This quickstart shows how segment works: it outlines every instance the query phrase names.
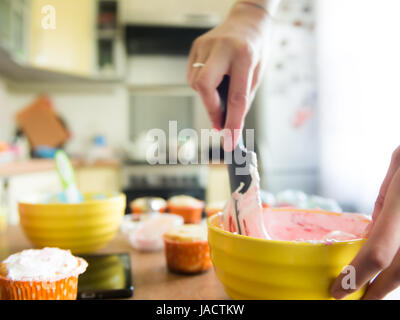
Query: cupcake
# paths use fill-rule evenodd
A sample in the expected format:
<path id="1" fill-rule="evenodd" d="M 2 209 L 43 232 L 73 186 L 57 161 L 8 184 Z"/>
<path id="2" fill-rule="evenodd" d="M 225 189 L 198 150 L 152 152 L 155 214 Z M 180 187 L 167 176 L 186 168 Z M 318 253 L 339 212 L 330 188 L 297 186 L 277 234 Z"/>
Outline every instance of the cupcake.
<path id="1" fill-rule="evenodd" d="M 158 197 L 142 197 L 134 200 L 130 202 L 130 208 L 132 212 L 132 213 L 136 213 L 157 212 L 165 212 L 167 207 L 166 201 L 162 198 Z"/>
<path id="2" fill-rule="evenodd" d="M 211 263 L 209 245 L 207 239 L 207 231 L 204 226 L 195 224 L 188 224 L 176 227 L 165 233 L 163 238 L 164 240 L 165 253 L 168 269 L 173 272 L 192 274 L 201 272 L 211 268 L 212 264 Z"/>
<path id="3" fill-rule="evenodd" d="M 200 222 L 204 205 L 204 202 L 193 197 L 186 195 L 175 196 L 170 198 L 167 203 L 169 212 L 180 215 L 184 218 L 184 223 L 196 223 Z"/>
<path id="4" fill-rule="evenodd" d="M 219 212 L 223 211 L 224 207 L 225 207 L 226 201 L 219 201 L 215 202 L 208 203 L 205 209 L 206 216 L 209 217 Z"/>
<path id="5" fill-rule="evenodd" d="M 40 249 L 33 249 L 25 250 L 10 256 L 0 264 L 0 298 L 7 300 L 76 300 L 77 294 L 78 276 L 84 272 L 88 265 L 86 261 L 81 258 L 73 256 L 69 250 L 64 250 L 56 248 L 46 248 Z"/>

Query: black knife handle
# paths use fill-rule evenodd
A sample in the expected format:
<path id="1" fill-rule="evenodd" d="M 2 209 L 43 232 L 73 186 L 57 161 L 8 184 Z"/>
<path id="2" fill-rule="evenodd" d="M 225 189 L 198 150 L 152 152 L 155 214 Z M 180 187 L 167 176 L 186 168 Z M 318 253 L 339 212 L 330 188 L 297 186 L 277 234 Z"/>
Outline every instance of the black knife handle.
<path id="1" fill-rule="evenodd" d="M 239 187 L 241 183 L 244 183 L 244 187 L 239 191 L 242 193 L 246 192 L 250 185 L 251 181 L 251 177 L 248 171 L 249 157 L 246 147 L 244 146 L 242 134 L 241 134 L 237 145 L 233 151 L 231 155 L 232 163 L 228 164 L 228 168 L 230 181 L 231 192 L 234 192 Z M 224 77 L 217 89 L 220 97 L 221 103 L 222 115 L 223 113 L 222 122 L 222 128 L 224 128 L 226 120 L 228 103 L 228 98 L 230 79 L 229 75 L 224 75 Z M 244 158 L 247 160 L 242 164 L 237 163 L 235 154 L 241 152 L 242 159 Z M 246 174 L 242 175 L 236 175 L 236 169 L 245 168 L 247 164 Z"/>

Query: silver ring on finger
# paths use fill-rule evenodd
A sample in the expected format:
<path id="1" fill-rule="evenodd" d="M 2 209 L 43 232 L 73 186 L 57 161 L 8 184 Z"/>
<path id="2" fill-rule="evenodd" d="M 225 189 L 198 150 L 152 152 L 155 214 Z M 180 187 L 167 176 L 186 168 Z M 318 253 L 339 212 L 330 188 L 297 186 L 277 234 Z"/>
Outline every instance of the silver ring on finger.
<path id="1" fill-rule="evenodd" d="M 196 68 L 200 68 L 204 66 L 205 66 L 205 64 L 200 62 L 196 62 L 194 63 L 193 63 L 192 67 Z"/>

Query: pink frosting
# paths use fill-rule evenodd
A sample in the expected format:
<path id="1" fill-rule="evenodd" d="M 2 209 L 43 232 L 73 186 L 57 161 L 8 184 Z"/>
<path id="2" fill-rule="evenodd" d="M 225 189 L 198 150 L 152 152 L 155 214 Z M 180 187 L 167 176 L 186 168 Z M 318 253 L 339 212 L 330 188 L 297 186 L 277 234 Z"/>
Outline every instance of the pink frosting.
<path id="1" fill-rule="evenodd" d="M 239 193 L 242 186 L 233 193 L 231 198 L 224 209 L 222 223 L 224 230 L 248 236 L 265 239 L 292 241 L 322 242 L 343 241 L 364 238 L 370 220 L 365 216 L 358 214 L 343 213 L 327 214 L 322 211 L 314 211 L 298 209 L 284 209 L 279 210 L 263 209 L 261 204 L 259 183 L 260 181 L 257 169 L 257 162 L 256 155 L 250 151 L 251 158 L 250 165 L 250 172 L 252 179 L 251 185 L 244 194 Z M 235 210 L 235 204 L 239 213 L 236 217 Z"/>
<path id="2" fill-rule="evenodd" d="M 240 233 L 244 235 L 267 239 L 271 239 L 270 238 L 264 226 L 262 215 L 263 210 L 260 195 L 260 180 L 257 168 L 257 159 L 255 153 L 249 151 L 250 159 L 249 170 L 252 180 L 248 189 L 243 195 L 240 191 L 244 185 L 242 185 L 233 193 L 231 198 L 224 209 L 223 223 L 224 229 L 232 232 L 237 233 L 240 226 Z M 239 213 L 237 218 L 235 214 L 235 202 Z"/>
<path id="3" fill-rule="evenodd" d="M 360 214 L 348 213 L 327 214 L 322 211 L 308 211 L 299 209 L 274 211 L 266 208 L 263 215 L 264 223 L 271 238 L 275 240 L 298 241 L 320 241 L 324 242 L 335 241 L 343 241 L 363 238 L 365 235 L 366 228 L 370 221 L 368 218 Z"/>

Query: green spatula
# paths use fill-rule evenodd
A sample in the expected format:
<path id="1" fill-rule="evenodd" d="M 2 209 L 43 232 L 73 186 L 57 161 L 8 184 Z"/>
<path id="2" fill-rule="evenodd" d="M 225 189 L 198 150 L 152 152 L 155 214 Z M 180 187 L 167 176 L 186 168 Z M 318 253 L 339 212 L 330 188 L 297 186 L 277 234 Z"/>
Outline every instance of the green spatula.
<path id="1" fill-rule="evenodd" d="M 78 203 L 83 202 L 84 199 L 83 196 L 76 186 L 76 183 L 74 171 L 70 161 L 66 153 L 62 150 L 58 150 L 55 155 L 54 159 L 55 161 L 56 169 L 60 178 L 64 191 L 58 197 L 61 202 L 70 203 Z"/>

